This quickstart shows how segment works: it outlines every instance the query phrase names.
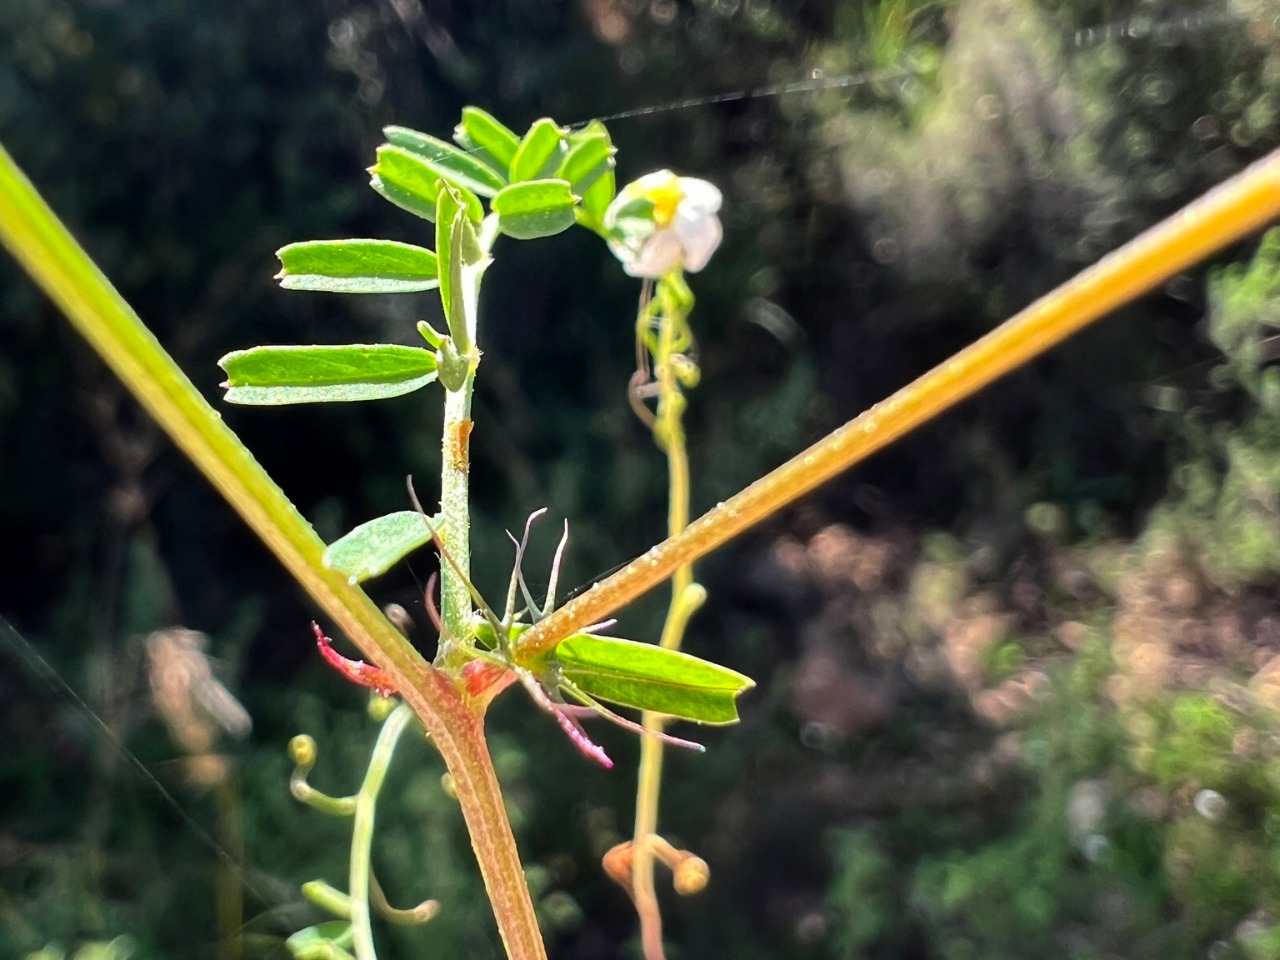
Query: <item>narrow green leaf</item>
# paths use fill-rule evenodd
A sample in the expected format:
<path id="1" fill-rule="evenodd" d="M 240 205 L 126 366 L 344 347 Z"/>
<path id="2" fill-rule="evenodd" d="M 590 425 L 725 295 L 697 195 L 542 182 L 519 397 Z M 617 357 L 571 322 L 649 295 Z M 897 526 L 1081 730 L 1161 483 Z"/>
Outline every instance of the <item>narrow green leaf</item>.
<path id="1" fill-rule="evenodd" d="M 391 144 L 409 151 L 419 156 L 440 176 L 455 186 L 462 186 L 480 196 L 491 197 L 507 183 L 506 178 L 476 157 L 447 142 L 408 128 L 388 125 L 383 132 Z"/>
<path id="2" fill-rule="evenodd" d="M 427 249 L 395 241 L 371 239 L 312 241 L 289 244 L 276 252 L 284 268 L 276 275 L 284 289 L 353 293 L 398 293 L 428 290 L 438 286 L 436 254 Z"/>
<path id="3" fill-rule="evenodd" d="M 372 187 L 387 200 L 416 215 L 428 220 L 434 220 L 436 201 L 442 183 L 440 175 L 418 154 L 394 145 L 383 145 L 377 149 L 377 162 L 370 170 Z M 461 189 L 460 193 L 465 197 L 469 214 L 477 223 L 483 216 L 483 209 L 478 198 L 469 190 Z"/>
<path id="4" fill-rule="evenodd" d="M 699 723 L 722 724 L 738 721 L 735 697 L 755 685 L 751 679 L 730 669 L 682 652 L 619 638 L 581 634 L 567 638 L 554 649 L 554 661 L 563 676 L 579 686 L 584 692 L 622 706 L 651 711 Z"/>
<path id="5" fill-rule="evenodd" d="M 421 514 L 415 511 L 401 511 L 376 518 L 356 527 L 326 548 L 323 557 L 325 567 L 347 574 L 350 583 L 354 584 L 384 573 L 410 553 L 432 540 L 431 530 Z M 431 526 L 439 530 L 443 524 L 443 516 L 430 517 Z"/>
<path id="6" fill-rule="evenodd" d="M 611 144 L 606 133 L 594 133 L 587 136 L 571 138 L 569 150 L 557 174 L 558 178 L 568 181 L 574 194 L 581 196 L 601 177 L 613 170 L 615 149 Z"/>
<path id="7" fill-rule="evenodd" d="M 566 180 L 549 179 L 527 181 L 506 187 L 492 199 L 492 209 L 498 216 L 499 230 L 515 239 L 531 239 L 553 235 L 569 228 L 575 221 L 574 209 L 577 201 Z"/>
<path id="8" fill-rule="evenodd" d="M 510 182 L 515 183 L 549 176 L 558 168 L 565 152 L 564 131 L 549 118 L 542 118 L 534 123 L 521 141 L 511 162 L 510 173 Z"/>
<path id="9" fill-rule="evenodd" d="M 316 402 L 342 402 L 399 396 L 421 388 L 436 378 L 436 359 L 432 352 L 423 348 L 390 344 L 263 346 L 229 353 L 218 361 L 227 374 L 225 399 L 229 402 L 251 405 L 277 405 Z"/>
<path id="10" fill-rule="evenodd" d="M 603 137 L 610 152 L 608 167 L 585 188 L 581 189 L 575 186 L 575 190 L 582 198 L 578 213 L 580 221 L 586 226 L 598 232 L 602 227 L 605 213 L 616 194 L 616 187 L 613 158 L 613 149 L 606 126 L 599 121 L 593 121 L 584 128 L 571 136 L 571 147 L 576 146 L 596 137 Z"/>
<path id="11" fill-rule="evenodd" d="M 479 151 L 478 155 L 497 169 L 504 180 L 520 141 L 518 136 L 486 111 L 473 106 L 463 108 L 461 123 L 455 128 L 454 139 L 466 149 Z"/>

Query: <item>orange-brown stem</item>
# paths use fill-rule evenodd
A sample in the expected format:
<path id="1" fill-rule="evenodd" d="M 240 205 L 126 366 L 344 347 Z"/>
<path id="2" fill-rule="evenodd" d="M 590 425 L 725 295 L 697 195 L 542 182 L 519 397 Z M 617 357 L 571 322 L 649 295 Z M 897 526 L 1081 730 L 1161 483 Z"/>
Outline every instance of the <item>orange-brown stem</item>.
<path id="1" fill-rule="evenodd" d="M 438 721 L 427 729 L 447 765 L 508 957 L 546 960 L 546 955 L 502 795 L 485 738 L 483 711 L 476 711 L 461 698 L 459 688 L 440 671 L 428 668 L 420 684 L 402 688 L 401 694 L 421 718 L 430 715 Z"/>

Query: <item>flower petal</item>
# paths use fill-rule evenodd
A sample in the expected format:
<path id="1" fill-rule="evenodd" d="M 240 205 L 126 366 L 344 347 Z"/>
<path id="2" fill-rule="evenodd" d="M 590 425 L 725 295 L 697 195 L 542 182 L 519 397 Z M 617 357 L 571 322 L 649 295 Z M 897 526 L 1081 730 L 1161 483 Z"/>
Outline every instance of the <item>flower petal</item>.
<path id="1" fill-rule="evenodd" d="M 684 195 L 681 206 L 707 214 L 715 214 L 720 210 L 722 203 L 722 195 L 720 190 L 709 182 L 698 178 L 688 177 L 681 177 L 680 182 L 680 188 Z"/>
<path id="2" fill-rule="evenodd" d="M 673 228 L 684 251 L 684 266 L 690 272 L 698 272 L 705 267 L 722 240 L 723 232 L 719 219 L 712 213 L 697 211 L 688 211 L 683 203 L 677 213 Z"/>
<path id="3" fill-rule="evenodd" d="M 630 262 L 623 261 L 624 270 L 631 276 L 654 279 L 660 278 L 681 265 L 685 250 L 677 231 L 669 228 L 655 231 L 645 243 L 638 256 Z"/>

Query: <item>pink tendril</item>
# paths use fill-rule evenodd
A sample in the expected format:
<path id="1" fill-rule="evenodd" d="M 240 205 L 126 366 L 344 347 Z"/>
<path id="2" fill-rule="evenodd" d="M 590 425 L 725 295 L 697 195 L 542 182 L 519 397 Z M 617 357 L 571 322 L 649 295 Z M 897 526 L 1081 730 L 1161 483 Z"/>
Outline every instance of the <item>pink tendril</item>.
<path id="1" fill-rule="evenodd" d="M 583 754 L 599 763 L 606 769 L 612 769 L 613 762 L 603 749 L 590 740 L 585 731 L 577 721 L 562 710 L 556 709 L 553 705 L 550 711 L 555 717 L 559 725 Z"/>

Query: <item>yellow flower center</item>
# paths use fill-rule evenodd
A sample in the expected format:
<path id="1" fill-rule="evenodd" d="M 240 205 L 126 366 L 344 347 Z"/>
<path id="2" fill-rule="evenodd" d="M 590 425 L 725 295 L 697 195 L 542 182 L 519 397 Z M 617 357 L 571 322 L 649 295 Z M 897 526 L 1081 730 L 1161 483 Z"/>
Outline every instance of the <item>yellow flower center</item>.
<path id="1" fill-rule="evenodd" d="M 678 178 L 673 176 L 668 183 L 652 189 L 649 196 L 654 205 L 653 218 L 656 225 L 659 229 L 666 228 L 674 217 L 678 206 L 684 198 L 684 194 L 680 187 Z"/>

